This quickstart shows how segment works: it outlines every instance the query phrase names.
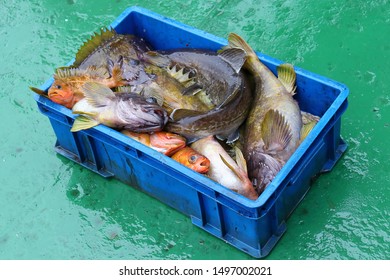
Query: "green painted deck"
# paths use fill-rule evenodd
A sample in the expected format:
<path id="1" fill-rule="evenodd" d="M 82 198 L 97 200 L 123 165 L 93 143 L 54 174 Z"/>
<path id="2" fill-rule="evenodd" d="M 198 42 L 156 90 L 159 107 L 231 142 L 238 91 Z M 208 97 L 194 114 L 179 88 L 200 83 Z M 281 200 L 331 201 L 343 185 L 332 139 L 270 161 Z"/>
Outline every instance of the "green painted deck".
<path id="1" fill-rule="evenodd" d="M 116 180 L 108 180 L 56 154 L 54 150 L 55 136 L 48 119 L 39 112 L 28 86 L 39 86 L 52 75 L 55 68 L 65 64 L 71 59 L 82 42 L 101 27 L 109 25 L 126 7 L 138 5 L 226 39 L 228 32 L 235 32 L 246 38 L 253 48 L 271 56 L 343 83 L 350 88 L 349 107 L 342 118 L 342 136 L 349 146 L 348 150 L 330 173 L 321 175 L 287 222 L 287 231 L 266 259 L 390 259 L 390 66 L 390 1 L 354 1 L 266 0 L 174 1 L 34 0 L 10 1 L 0 0 L 0 45 L 1 55 L 0 82 L 0 233 L 0 259 L 251 259 L 251 257 L 194 226 L 189 218 L 146 195 Z"/>

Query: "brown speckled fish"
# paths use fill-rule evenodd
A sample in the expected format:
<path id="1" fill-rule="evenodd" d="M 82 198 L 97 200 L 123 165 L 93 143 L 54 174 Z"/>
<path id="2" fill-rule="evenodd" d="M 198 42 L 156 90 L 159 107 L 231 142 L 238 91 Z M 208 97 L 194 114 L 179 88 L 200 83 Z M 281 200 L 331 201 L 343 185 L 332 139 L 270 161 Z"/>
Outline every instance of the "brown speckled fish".
<path id="1" fill-rule="evenodd" d="M 251 74 L 254 78 L 256 85 L 255 94 L 251 110 L 245 123 L 244 146 L 244 152 L 248 165 L 248 175 L 260 194 L 273 179 L 282 167 L 294 152 L 299 144 L 302 125 L 302 118 L 298 103 L 294 100 L 292 96 L 295 90 L 295 72 L 292 66 L 288 64 L 283 64 L 278 67 L 278 78 L 261 62 L 256 54 L 248 44 L 237 34 L 231 33 L 228 39 L 229 43 L 228 47 L 241 48 L 247 53 L 247 59 L 244 66 Z"/>

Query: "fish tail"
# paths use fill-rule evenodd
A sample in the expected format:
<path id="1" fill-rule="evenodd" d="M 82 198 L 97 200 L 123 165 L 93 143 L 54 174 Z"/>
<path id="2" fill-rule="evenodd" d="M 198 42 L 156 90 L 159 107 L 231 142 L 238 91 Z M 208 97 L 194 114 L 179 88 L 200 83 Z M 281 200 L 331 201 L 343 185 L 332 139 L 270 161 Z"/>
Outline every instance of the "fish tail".
<path id="1" fill-rule="evenodd" d="M 40 89 L 35 87 L 29 86 L 30 89 L 34 92 L 38 94 L 43 96 L 48 97 L 48 96 L 47 92 L 44 91 Z"/>
<path id="2" fill-rule="evenodd" d="M 229 47 L 234 48 L 239 48 L 244 50 L 245 51 L 248 58 L 257 59 L 257 56 L 253 49 L 249 46 L 249 45 L 242 37 L 235 33 L 230 33 L 228 37 Z"/>

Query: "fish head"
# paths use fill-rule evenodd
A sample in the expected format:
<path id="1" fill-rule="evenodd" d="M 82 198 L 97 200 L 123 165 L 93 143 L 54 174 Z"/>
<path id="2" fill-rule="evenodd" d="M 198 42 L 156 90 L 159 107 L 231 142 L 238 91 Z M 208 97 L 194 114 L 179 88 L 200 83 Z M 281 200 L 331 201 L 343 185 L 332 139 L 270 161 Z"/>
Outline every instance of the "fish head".
<path id="1" fill-rule="evenodd" d="M 282 167 L 282 163 L 270 155 L 263 153 L 254 153 L 250 156 L 250 160 L 248 162 L 249 177 L 252 181 L 253 184 L 260 195 L 268 185 L 275 177 Z"/>
<path id="2" fill-rule="evenodd" d="M 121 96 L 122 102 L 119 103 L 119 108 L 118 115 L 120 119 L 124 120 L 125 124 L 124 128 L 136 132 L 140 133 L 145 132 L 152 132 L 161 131 L 165 125 L 168 121 L 168 115 L 165 109 L 160 106 L 157 102 L 155 98 L 150 97 L 146 98 L 134 93 L 122 93 Z"/>
<path id="3" fill-rule="evenodd" d="M 48 95 L 49 99 L 56 103 L 64 106 L 68 108 L 72 108 L 74 104 L 78 102 L 81 98 L 75 95 L 73 87 L 61 80 L 55 80 L 51 86 L 48 91 Z"/>
<path id="4" fill-rule="evenodd" d="M 155 149 L 162 153 L 163 153 L 168 156 L 170 156 L 186 146 L 186 140 L 183 136 L 176 134 L 168 132 L 162 131 L 158 132 L 156 132 L 150 135 L 150 140 L 151 146 Z"/>
<path id="5" fill-rule="evenodd" d="M 210 162 L 208 158 L 200 154 L 193 149 L 188 146 L 184 148 L 175 153 L 172 157 L 173 159 L 186 166 L 197 172 L 202 174 L 207 173 L 210 167 Z"/>

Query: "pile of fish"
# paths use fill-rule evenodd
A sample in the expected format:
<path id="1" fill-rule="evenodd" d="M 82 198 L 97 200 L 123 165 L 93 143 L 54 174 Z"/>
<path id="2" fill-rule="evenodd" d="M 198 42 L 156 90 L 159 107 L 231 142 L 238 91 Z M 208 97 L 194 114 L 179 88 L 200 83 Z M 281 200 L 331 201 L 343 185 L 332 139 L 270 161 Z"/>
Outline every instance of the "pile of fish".
<path id="1" fill-rule="evenodd" d="M 31 87 L 33 91 L 48 98 L 54 102 L 71 109 L 74 114 L 78 114 L 71 129 L 75 132 L 104 124 L 164 154 L 247 198 L 254 200 L 262 193 L 317 122 L 319 118 L 310 114 L 302 112 L 294 98 L 296 75 L 293 67 L 286 63 L 277 68 L 278 78 L 262 63 L 249 45 L 237 34 L 229 33 L 228 44 L 217 52 L 197 49 L 178 49 L 167 51 L 153 50 L 144 39 L 131 35 L 118 34 L 112 29 L 102 29 L 100 34 L 96 33 L 78 50 L 73 65 L 56 69 L 53 83 L 47 92 Z"/>

